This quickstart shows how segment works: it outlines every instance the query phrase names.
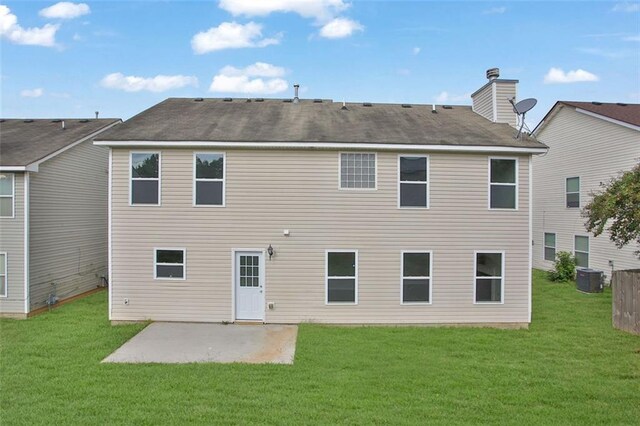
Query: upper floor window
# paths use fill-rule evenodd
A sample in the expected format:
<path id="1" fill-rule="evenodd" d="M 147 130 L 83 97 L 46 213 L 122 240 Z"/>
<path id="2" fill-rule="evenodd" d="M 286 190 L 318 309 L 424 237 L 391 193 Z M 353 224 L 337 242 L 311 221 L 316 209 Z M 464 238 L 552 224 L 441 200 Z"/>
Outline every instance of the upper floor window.
<path id="1" fill-rule="evenodd" d="M 194 202 L 196 206 L 224 206 L 225 198 L 225 156 L 221 153 L 195 153 L 194 158 L 195 177 L 194 188 Z"/>
<path id="2" fill-rule="evenodd" d="M 340 189 L 376 189 L 376 153 L 340 153 Z"/>
<path id="3" fill-rule="evenodd" d="M 429 204 L 428 195 L 428 157 L 424 156 L 399 156 L 399 207 L 418 207 L 427 208 Z"/>
<path id="4" fill-rule="evenodd" d="M 476 252 L 475 265 L 475 303 L 501 303 L 503 299 L 504 261 L 504 252 Z"/>
<path id="5" fill-rule="evenodd" d="M 15 189 L 14 174 L 6 173 L 0 173 L 0 217 L 14 217 L 14 199 Z"/>
<path id="6" fill-rule="evenodd" d="M 517 171 L 518 167 L 516 159 L 490 158 L 490 201 L 489 203 L 490 209 L 517 209 L 517 199 L 518 195 L 517 186 Z"/>
<path id="7" fill-rule="evenodd" d="M 566 179 L 566 208 L 580 208 L 580 177 L 572 177 Z"/>
<path id="8" fill-rule="evenodd" d="M 160 205 L 160 153 L 148 153 L 132 152 L 130 160 L 131 164 L 131 194 L 130 201 L 132 205 L 135 204 Z"/>
<path id="9" fill-rule="evenodd" d="M 579 236 L 575 235 L 574 238 L 574 253 L 576 265 L 578 267 L 589 268 L 589 236 Z"/>
<path id="10" fill-rule="evenodd" d="M 555 261 L 556 255 L 556 233 L 544 233 L 544 259 L 548 261 Z"/>

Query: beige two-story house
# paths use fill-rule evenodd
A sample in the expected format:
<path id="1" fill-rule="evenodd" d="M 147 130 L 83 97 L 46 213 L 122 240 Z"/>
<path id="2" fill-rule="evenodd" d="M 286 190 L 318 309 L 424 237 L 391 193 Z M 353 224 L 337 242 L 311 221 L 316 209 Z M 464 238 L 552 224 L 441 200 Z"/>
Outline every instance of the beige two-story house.
<path id="1" fill-rule="evenodd" d="M 195 99 L 168 99 L 96 138 L 95 145 L 110 147 L 109 237 L 110 275 L 109 316 L 112 321 L 149 320 L 219 322 L 248 320 L 272 323 L 318 322 L 322 323 L 477 324 L 525 326 L 531 321 L 531 156 L 546 152 L 546 146 L 530 138 L 514 139 L 515 130 L 506 122 L 474 112 L 471 107 L 357 103 L 338 103 L 327 100 L 271 99 Z M 515 80 L 494 80 L 478 92 L 482 95 L 504 85 L 516 85 Z M 502 110 L 507 97 L 496 99 Z"/>
<path id="2" fill-rule="evenodd" d="M 23 318 L 36 311 L 93 290 L 107 282 L 107 193 L 108 149 L 91 144 L 93 136 L 120 123 L 120 119 L 0 119 L 0 316 Z"/>

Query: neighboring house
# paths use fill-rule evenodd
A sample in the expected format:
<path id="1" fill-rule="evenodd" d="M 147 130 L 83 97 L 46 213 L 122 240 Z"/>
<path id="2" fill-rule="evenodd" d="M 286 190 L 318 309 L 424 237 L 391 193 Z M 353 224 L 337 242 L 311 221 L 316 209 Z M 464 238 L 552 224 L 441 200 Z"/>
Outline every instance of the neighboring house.
<path id="1" fill-rule="evenodd" d="M 59 120 L 1 119 L 0 124 L 0 316 L 25 317 L 31 312 L 54 302 L 63 300 L 94 289 L 100 285 L 107 272 L 107 189 L 108 149 L 91 144 L 94 136 L 120 122 L 115 119 L 97 119 L 87 120 L 71 119 Z"/>
<path id="2" fill-rule="evenodd" d="M 629 170 L 640 161 L 640 104 L 559 101 L 554 105 L 534 131 L 536 138 L 550 147 L 548 154 L 534 158 L 534 268 L 551 269 L 557 252 L 566 251 L 574 253 L 578 267 L 602 270 L 610 279 L 612 270 L 640 268 L 640 262 L 633 252 L 638 249 L 633 242 L 620 250 L 610 241 L 608 231 L 595 238 L 588 233 L 584 225 L 586 219 L 581 216 L 581 210 L 590 201 L 592 192 L 601 189 L 601 185 L 618 176 L 621 172 Z"/>
<path id="3" fill-rule="evenodd" d="M 525 326 L 530 322 L 531 290 L 530 164 L 532 155 L 546 152 L 546 146 L 532 139 L 514 139 L 515 130 L 508 123 L 493 123 L 465 106 L 452 107 L 396 104 L 336 103 L 326 100 L 301 100 L 295 99 L 168 99 L 97 137 L 94 144 L 110 147 L 110 277 L 109 318 L 115 321 L 150 320 L 219 322 L 247 320 L 274 323 L 453 323 Z M 479 93 L 507 85 L 515 92 L 515 80 L 491 80 Z M 507 98 L 494 99 L 504 109 Z"/>

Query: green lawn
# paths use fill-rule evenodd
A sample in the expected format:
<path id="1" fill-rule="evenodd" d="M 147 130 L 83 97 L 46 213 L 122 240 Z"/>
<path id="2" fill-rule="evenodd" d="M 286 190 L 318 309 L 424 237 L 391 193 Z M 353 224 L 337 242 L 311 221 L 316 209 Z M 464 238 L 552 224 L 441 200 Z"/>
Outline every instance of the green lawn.
<path id="1" fill-rule="evenodd" d="M 280 424 L 337 423 L 359 424 L 474 423 L 529 424 L 640 424 L 640 338 L 611 329 L 611 292 L 597 295 L 579 294 L 570 284 L 550 284 L 538 270 L 534 274 L 534 320 L 529 330 L 379 327 L 349 328 L 309 325 L 301 325 L 294 366 L 193 364 L 185 365 L 134 365 L 100 364 L 101 360 L 141 329 L 143 325 L 111 326 L 106 318 L 106 293 L 97 294 L 26 321 L 0 320 L 0 424 L 5 425 L 20 424 L 235 424 L 258 423 Z"/>

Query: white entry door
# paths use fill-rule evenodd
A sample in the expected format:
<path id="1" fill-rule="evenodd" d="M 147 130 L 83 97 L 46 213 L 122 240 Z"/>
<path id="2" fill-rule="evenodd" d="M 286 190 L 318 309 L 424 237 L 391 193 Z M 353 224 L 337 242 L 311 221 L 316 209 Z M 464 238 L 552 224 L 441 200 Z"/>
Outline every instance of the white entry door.
<path id="1" fill-rule="evenodd" d="M 235 283 L 236 305 L 236 320 L 264 320 L 265 303 L 264 286 L 264 257 L 262 252 L 236 252 L 235 257 Z"/>

